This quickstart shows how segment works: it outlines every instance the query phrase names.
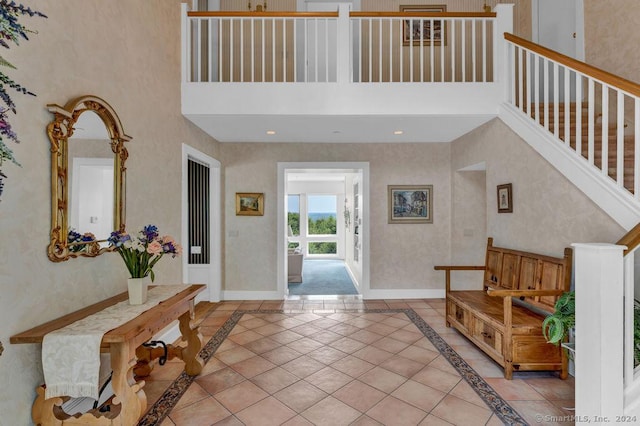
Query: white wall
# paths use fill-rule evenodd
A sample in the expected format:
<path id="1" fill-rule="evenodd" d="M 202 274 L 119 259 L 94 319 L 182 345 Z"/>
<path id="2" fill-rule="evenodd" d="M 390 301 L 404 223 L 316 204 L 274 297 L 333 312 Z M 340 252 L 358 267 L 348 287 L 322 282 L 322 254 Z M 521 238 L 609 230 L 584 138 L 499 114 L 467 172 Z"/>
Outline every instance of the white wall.
<path id="1" fill-rule="evenodd" d="M 102 97 L 117 111 L 127 134 L 132 136 L 127 163 L 127 228 L 133 231 L 148 223 L 157 224 L 161 232 L 179 238 L 181 226 L 181 143 L 185 142 L 214 157 L 218 154 L 215 142 L 180 115 L 180 0 L 151 2 L 144 0 L 37 0 L 24 3 L 45 13 L 49 19 L 21 17 L 20 21 L 38 33 L 29 33 L 29 39 L 3 52 L 3 56 L 18 67 L 18 71 L 5 69 L 6 73 L 35 93 L 38 97 L 11 94 L 17 104 L 17 115 L 9 114 L 10 120 L 22 143 L 12 147 L 23 167 L 3 164 L 3 170 L 8 177 L 0 206 L 0 321 L 0 339 L 5 349 L 0 359 L 0 424 L 8 426 L 30 424 L 31 405 L 35 397 L 35 389 L 42 381 L 40 346 L 35 344 L 9 345 L 10 336 L 126 290 L 126 269 L 119 256 L 112 254 L 53 263 L 46 256 L 50 227 L 50 145 L 45 128 L 53 116 L 45 109 L 48 103 L 63 104 L 73 97 L 90 94 Z M 159 283 L 181 282 L 181 261 L 167 257 L 157 264 L 156 276 Z"/>
<path id="2" fill-rule="evenodd" d="M 443 288 L 443 279 L 432 266 L 449 262 L 450 245 L 450 144 L 441 143 L 393 144 L 309 144 L 284 143 L 237 143 L 221 145 L 221 161 L 225 164 L 226 246 L 224 287 L 226 291 L 277 291 L 277 273 L 277 208 L 275 201 L 277 190 L 277 162 L 370 162 L 370 289 L 375 290 L 410 290 L 418 294 L 422 291 Z M 387 224 L 387 185 L 409 185 L 414 184 L 434 184 L 434 224 Z M 259 217 L 236 216 L 233 203 L 235 192 L 265 192 L 265 214 Z"/>
<path id="3" fill-rule="evenodd" d="M 494 237 L 494 245 L 558 256 L 562 256 L 564 248 L 575 242 L 603 242 L 614 243 L 625 234 L 623 229 L 512 131 L 498 118 L 452 142 L 452 170 L 456 170 L 482 162 L 486 162 L 486 237 Z M 513 183 L 513 213 L 497 214 L 497 184 Z M 452 254 L 454 262 L 471 260 L 478 248 L 479 242 L 469 246 L 457 245 Z M 454 194 L 455 210 L 464 209 L 466 204 L 458 204 L 458 200 L 466 198 L 460 194 Z M 465 189 L 454 187 L 454 191 L 465 191 Z M 454 224 L 455 232 L 461 232 Z"/>

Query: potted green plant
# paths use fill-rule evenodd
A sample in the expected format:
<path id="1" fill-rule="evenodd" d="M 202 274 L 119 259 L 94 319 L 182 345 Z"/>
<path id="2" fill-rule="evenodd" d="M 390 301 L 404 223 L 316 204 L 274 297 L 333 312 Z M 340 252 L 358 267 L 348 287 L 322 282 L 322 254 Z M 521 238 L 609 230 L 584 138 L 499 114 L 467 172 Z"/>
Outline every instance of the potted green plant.
<path id="1" fill-rule="evenodd" d="M 575 326 L 575 292 L 571 291 L 564 293 L 559 297 L 554 306 L 555 310 L 553 314 L 545 318 L 542 324 L 542 329 L 543 335 L 548 342 L 557 345 L 565 341 L 570 332 Z"/>

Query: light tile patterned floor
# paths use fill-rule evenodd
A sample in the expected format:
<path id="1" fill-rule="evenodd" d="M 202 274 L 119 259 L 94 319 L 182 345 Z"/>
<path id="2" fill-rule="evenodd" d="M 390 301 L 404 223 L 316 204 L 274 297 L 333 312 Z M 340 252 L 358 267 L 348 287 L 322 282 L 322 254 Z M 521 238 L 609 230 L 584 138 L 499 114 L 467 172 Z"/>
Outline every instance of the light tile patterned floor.
<path id="1" fill-rule="evenodd" d="M 264 313 L 244 315 L 164 421 L 161 426 L 240 425 L 448 425 L 501 425 L 501 421 L 404 313 L 364 313 L 356 310 L 411 308 L 483 377 L 488 384 L 530 424 L 540 424 L 540 416 L 570 417 L 573 412 L 562 407 L 573 407 L 574 379 L 560 380 L 550 373 L 516 373 L 513 381 L 504 380 L 502 369 L 456 331 L 444 325 L 444 300 L 391 300 L 363 301 L 355 297 L 335 298 L 259 302 L 253 301 L 198 305 L 198 311 L 202 317 L 201 330 L 206 343 L 236 310 L 283 310 L 284 313 Z M 182 369 L 182 361 L 174 360 L 161 367 L 157 366 L 145 385 L 149 407 L 156 401 Z"/>

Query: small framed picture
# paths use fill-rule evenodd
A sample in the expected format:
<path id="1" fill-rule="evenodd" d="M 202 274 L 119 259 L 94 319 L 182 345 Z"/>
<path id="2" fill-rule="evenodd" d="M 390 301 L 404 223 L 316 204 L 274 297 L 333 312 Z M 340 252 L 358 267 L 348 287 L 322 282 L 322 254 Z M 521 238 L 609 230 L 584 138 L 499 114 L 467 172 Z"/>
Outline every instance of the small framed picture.
<path id="1" fill-rule="evenodd" d="M 513 213 L 513 205 L 512 184 L 510 183 L 508 184 L 497 185 L 497 195 L 498 213 Z"/>
<path id="2" fill-rule="evenodd" d="M 431 45 L 439 46 L 447 43 L 443 37 L 446 32 L 443 28 L 444 24 L 444 20 L 433 19 L 433 17 L 421 17 L 417 16 L 409 18 L 403 20 L 402 32 L 403 42 L 405 46 L 412 44 L 416 46 L 422 45 L 426 47 Z M 446 5 L 400 5 L 400 12 L 406 12 L 420 14 L 429 14 L 446 12 Z"/>
<path id="3" fill-rule="evenodd" d="M 433 185 L 388 185 L 388 202 L 389 210 L 388 223 L 433 223 Z"/>
<path id="4" fill-rule="evenodd" d="M 264 216 L 264 193 L 236 193 L 236 215 L 253 216 Z"/>

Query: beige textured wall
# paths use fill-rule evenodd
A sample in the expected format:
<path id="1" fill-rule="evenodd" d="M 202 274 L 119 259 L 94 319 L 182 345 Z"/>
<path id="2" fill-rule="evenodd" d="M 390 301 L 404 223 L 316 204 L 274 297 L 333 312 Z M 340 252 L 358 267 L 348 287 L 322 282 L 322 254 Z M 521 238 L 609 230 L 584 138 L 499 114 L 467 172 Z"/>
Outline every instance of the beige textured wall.
<path id="1" fill-rule="evenodd" d="M 0 338 L 5 348 L 0 360 L 0 425 L 30 425 L 30 411 L 36 387 L 42 381 L 39 345 L 9 345 L 9 336 L 126 290 L 126 269 L 117 254 L 106 254 L 94 259 L 82 258 L 56 264 L 46 258 L 50 226 L 50 153 L 45 128 L 52 117 L 44 107 L 49 103 L 63 104 L 72 97 L 93 93 L 110 103 L 118 113 L 125 130 L 133 139 L 129 144 L 127 225 L 133 231 L 148 223 L 156 223 L 162 232 L 180 238 L 181 143 L 185 142 L 213 157 L 219 156 L 215 142 L 182 117 L 180 110 L 180 1 L 150 2 L 146 0 L 39 0 L 25 2 L 48 15 L 48 19 L 24 18 L 24 23 L 38 33 L 2 54 L 18 67 L 18 71 L 4 70 L 39 96 L 31 97 L 14 94 L 19 113 L 10 119 L 22 143 L 13 147 L 23 168 L 6 165 L 4 170 L 8 177 L 0 208 L 0 324 Z M 167 258 L 158 263 L 156 276 L 159 283 L 181 281 L 181 260 Z"/>
<path id="2" fill-rule="evenodd" d="M 487 236 L 494 237 L 494 244 L 513 248 L 561 256 L 564 248 L 575 242 L 607 242 L 614 243 L 625 233 L 623 229 L 497 118 L 452 142 L 452 171 L 486 161 L 486 186 Z M 505 183 L 513 183 L 513 213 L 497 214 L 496 186 Z M 453 262 L 471 255 L 463 246 L 453 254 Z M 464 204 L 455 203 L 454 208 L 454 217 L 458 217 L 458 209 L 465 208 Z M 459 197 L 454 193 L 453 198 L 457 201 Z"/>
<path id="3" fill-rule="evenodd" d="M 636 0 L 584 0 L 585 10 L 585 55 L 587 63 L 633 81 L 640 82 L 640 51 L 638 47 L 640 43 L 640 3 Z"/>
<path id="4" fill-rule="evenodd" d="M 225 290 L 246 290 L 275 291 L 277 280 L 276 270 L 277 258 L 276 202 L 277 190 L 277 162 L 370 161 L 370 235 L 371 259 L 370 280 L 372 289 L 411 289 L 442 288 L 442 278 L 432 267 L 447 261 L 449 254 L 450 193 L 449 144 L 223 144 L 221 157 L 225 168 L 225 198 L 226 229 Z M 388 184 L 434 184 L 434 224 L 387 224 L 387 188 Z M 234 209 L 235 192 L 265 192 L 265 214 L 261 217 L 236 216 Z M 237 237 L 228 236 L 237 231 Z"/>

